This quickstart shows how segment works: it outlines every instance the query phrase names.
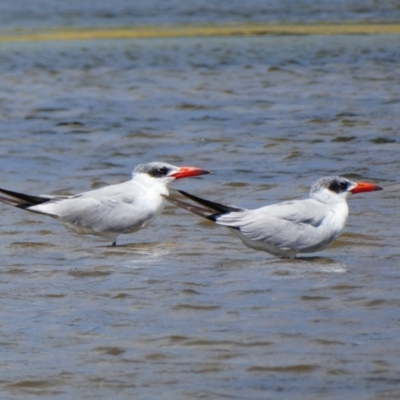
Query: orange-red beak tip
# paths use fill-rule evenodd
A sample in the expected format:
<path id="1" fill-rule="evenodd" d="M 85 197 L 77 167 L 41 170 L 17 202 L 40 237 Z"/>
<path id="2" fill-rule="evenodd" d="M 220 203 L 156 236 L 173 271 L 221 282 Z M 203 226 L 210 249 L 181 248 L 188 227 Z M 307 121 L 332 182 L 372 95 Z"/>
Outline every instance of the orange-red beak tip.
<path id="1" fill-rule="evenodd" d="M 356 193 L 367 192 L 383 190 L 383 188 L 374 184 L 366 182 L 357 182 L 356 187 L 349 191 L 354 194 Z"/>
<path id="2" fill-rule="evenodd" d="M 180 179 L 189 177 L 193 177 L 213 173 L 210 171 L 206 170 L 196 167 L 180 167 L 179 171 L 178 171 L 171 175 L 172 176 L 176 179 Z"/>

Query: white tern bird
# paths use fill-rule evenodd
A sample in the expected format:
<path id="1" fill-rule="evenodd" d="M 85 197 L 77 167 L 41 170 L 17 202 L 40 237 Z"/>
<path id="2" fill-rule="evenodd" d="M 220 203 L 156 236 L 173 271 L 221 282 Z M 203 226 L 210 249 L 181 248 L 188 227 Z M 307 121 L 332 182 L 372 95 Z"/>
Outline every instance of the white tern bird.
<path id="1" fill-rule="evenodd" d="M 0 197 L 0 202 L 6 203 L 22 209 L 50 216 L 57 219 L 71 231 L 78 234 L 87 234 L 96 235 L 111 240 L 112 244 L 116 245 L 117 235 L 135 232 L 147 226 L 163 209 L 165 202 L 161 195 L 168 195 L 167 185 L 174 180 L 211 173 L 198 167 L 179 167 L 162 162 L 152 162 L 145 164 L 138 165 L 133 171 L 131 180 L 122 183 L 104 187 L 72 196 L 52 196 L 44 195 L 34 196 L 3 189 L 0 192 L 10 197 Z"/>
<path id="2" fill-rule="evenodd" d="M 323 249 L 338 237 L 345 226 L 348 212 L 347 198 L 349 194 L 382 190 L 380 186 L 370 183 L 360 182 L 356 183 L 339 176 L 322 177 L 312 185 L 309 199 L 288 201 L 252 210 L 225 205 L 206 200 L 182 191 L 178 191 L 183 195 L 207 208 L 196 206 L 167 195 L 163 195 L 168 201 L 191 212 L 228 228 L 241 239 L 246 246 L 258 250 L 264 251 L 283 258 L 295 258 L 297 253 L 312 253 Z"/>

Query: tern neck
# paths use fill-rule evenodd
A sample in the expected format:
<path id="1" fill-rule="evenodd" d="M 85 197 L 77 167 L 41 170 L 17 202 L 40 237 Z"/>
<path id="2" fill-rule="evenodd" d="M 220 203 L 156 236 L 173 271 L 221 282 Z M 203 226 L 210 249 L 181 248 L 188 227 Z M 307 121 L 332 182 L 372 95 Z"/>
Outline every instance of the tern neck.
<path id="1" fill-rule="evenodd" d="M 312 193 L 310 197 L 327 205 L 333 205 L 347 203 L 347 198 L 350 192 L 334 193 L 327 188 L 323 188 L 323 189 L 316 192 Z"/>
<path id="2" fill-rule="evenodd" d="M 132 181 L 140 185 L 144 188 L 148 190 L 153 190 L 158 192 L 161 194 L 168 194 L 167 186 L 173 179 L 166 177 L 162 178 L 158 178 L 152 177 L 147 174 L 141 173 L 135 173 L 132 177 Z"/>

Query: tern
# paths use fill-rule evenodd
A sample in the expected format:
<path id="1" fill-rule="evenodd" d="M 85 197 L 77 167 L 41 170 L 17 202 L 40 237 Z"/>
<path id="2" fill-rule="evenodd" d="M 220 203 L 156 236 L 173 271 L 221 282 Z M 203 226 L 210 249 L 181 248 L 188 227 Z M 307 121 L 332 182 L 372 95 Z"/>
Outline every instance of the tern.
<path id="1" fill-rule="evenodd" d="M 319 179 L 312 185 L 308 199 L 288 201 L 251 210 L 212 202 L 179 190 L 181 194 L 205 207 L 196 206 L 167 195 L 162 195 L 168 201 L 193 213 L 226 227 L 240 238 L 245 245 L 254 249 L 264 251 L 282 258 L 295 258 L 297 253 L 310 253 L 322 250 L 337 238 L 345 226 L 348 213 L 347 197 L 351 194 L 381 190 L 382 188 L 372 183 L 360 182 L 353 182 L 345 178 L 337 176 L 330 176 Z"/>
<path id="2" fill-rule="evenodd" d="M 71 196 L 54 196 L 44 195 L 34 196 L 3 189 L 0 188 L 0 192 L 10 197 L 0 197 L 0 202 L 33 212 L 46 215 L 57 219 L 72 232 L 83 235 L 89 234 L 99 236 L 110 240 L 115 247 L 118 235 L 131 233 L 146 227 L 164 208 L 165 202 L 161 195 L 168 195 L 167 185 L 173 181 L 179 179 L 207 174 L 211 172 L 195 167 L 179 167 L 163 162 L 152 162 L 138 165 L 133 171 L 131 180 L 118 184 L 108 186 Z"/>

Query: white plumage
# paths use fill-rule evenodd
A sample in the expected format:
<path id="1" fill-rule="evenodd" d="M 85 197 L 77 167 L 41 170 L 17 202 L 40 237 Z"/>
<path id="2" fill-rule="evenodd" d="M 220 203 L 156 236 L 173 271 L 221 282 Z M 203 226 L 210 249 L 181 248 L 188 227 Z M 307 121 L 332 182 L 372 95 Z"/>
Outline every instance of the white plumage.
<path id="1" fill-rule="evenodd" d="M 369 183 L 355 183 L 344 178 L 335 176 L 321 178 L 312 185 L 309 199 L 290 201 L 267 206 L 253 210 L 239 208 L 216 203 L 206 200 L 182 191 L 179 192 L 207 208 L 198 207 L 169 196 L 163 195 L 167 200 L 176 205 L 228 228 L 242 240 L 245 245 L 251 248 L 264 251 L 285 258 L 294 258 L 297 253 L 309 253 L 321 250 L 337 238 L 345 226 L 348 214 L 347 198 L 350 193 L 354 193 L 381 190 L 379 186 Z M 215 213 L 209 213 L 211 209 Z"/>
<path id="2" fill-rule="evenodd" d="M 47 215 L 56 218 L 71 231 L 78 234 L 88 234 L 95 235 L 109 239 L 115 246 L 118 235 L 135 232 L 147 226 L 162 210 L 164 206 L 164 199 L 160 196 L 168 194 L 167 185 L 174 180 L 192 176 L 207 174 L 210 172 L 196 167 L 178 167 L 165 163 L 153 162 L 146 164 L 141 164 L 134 169 L 131 180 L 120 184 L 108 186 L 69 197 L 45 196 L 32 196 L 1 189 L 1 192 L 13 198 L 0 197 L 0 201 L 34 212 Z"/>

